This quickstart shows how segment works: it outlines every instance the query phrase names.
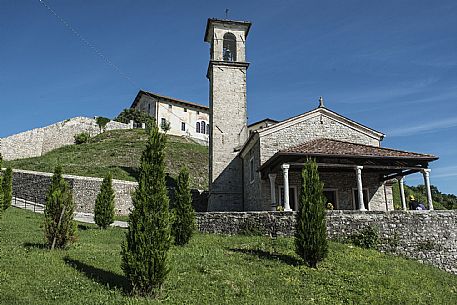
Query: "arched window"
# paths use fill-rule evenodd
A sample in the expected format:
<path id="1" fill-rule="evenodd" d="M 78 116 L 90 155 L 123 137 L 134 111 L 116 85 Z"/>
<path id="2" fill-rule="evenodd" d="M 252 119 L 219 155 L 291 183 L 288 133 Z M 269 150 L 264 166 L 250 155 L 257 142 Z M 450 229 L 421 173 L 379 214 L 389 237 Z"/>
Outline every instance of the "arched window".
<path id="1" fill-rule="evenodd" d="M 201 133 L 205 134 L 205 130 L 206 124 L 203 120 L 201 123 L 201 128 L 200 129 Z"/>
<path id="2" fill-rule="evenodd" d="M 229 32 L 227 32 L 223 37 L 223 60 L 225 61 L 229 61 L 231 62 L 236 61 L 236 38 L 234 34 Z"/>
<path id="3" fill-rule="evenodd" d="M 208 123 L 206 126 L 206 134 L 210 135 L 209 134 L 210 130 L 209 125 Z"/>
<path id="4" fill-rule="evenodd" d="M 196 122 L 196 133 L 200 133 L 200 122 Z"/>

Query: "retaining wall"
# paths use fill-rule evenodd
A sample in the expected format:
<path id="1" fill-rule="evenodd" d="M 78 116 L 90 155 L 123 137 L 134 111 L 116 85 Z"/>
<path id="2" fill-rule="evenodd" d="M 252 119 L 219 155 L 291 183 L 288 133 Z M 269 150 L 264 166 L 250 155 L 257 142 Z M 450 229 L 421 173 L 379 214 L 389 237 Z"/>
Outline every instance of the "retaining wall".
<path id="1" fill-rule="evenodd" d="M 67 145 L 74 144 L 74 136 L 83 132 L 88 132 L 92 137 L 100 133 L 100 129 L 94 118 L 80 117 L 76 117 L 71 119 L 63 121 L 44 127 L 34 129 L 6 137 L 0 139 L 0 152 L 5 160 L 12 160 L 40 156 L 54 149 Z M 128 129 L 132 128 L 131 124 L 126 124 L 114 121 L 110 121 L 105 127 L 105 130 Z"/>
<path id="2" fill-rule="evenodd" d="M 374 226 L 379 230 L 380 242 L 379 250 L 401 255 L 434 265 L 444 270 L 457 274 L 457 211 L 401 211 L 381 212 L 339 211 L 327 211 L 327 226 L 329 238 L 335 240 L 344 240 L 368 226 Z M 229 234 L 236 234 L 248 230 L 253 230 L 269 236 L 292 236 L 294 232 L 294 212 L 213 212 L 211 213 L 198 213 L 197 222 L 200 231 L 208 233 Z"/>
<path id="3" fill-rule="evenodd" d="M 51 182 L 52 174 L 39 172 L 15 169 L 13 172 L 13 193 L 16 197 L 42 204 L 45 204 L 46 195 Z M 62 175 L 68 183 L 72 191 L 76 212 L 93 213 L 97 195 L 99 192 L 103 178 L 85 177 L 70 175 Z M 115 192 L 115 211 L 117 215 L 127 215 L 132 205 L 131 194 L 137 186 L 137 182 L 132 182 L 113 179 L 113 188 Z M 206 192 L 191 189 L 194 207 L 198 211 L 205 211 L 207 204 L 207 196 Z"/>

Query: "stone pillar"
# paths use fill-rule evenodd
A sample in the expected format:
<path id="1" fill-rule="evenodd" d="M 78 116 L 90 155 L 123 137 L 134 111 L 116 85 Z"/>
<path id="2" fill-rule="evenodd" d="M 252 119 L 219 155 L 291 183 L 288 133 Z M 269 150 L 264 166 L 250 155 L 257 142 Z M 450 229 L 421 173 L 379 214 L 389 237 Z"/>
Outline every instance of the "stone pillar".
<path id="1" fill-rule="evenodd" d="M 134 122 L 135 121 L 131 120 L 129 122 L 129 128 L 132 129 L 134 128 Z"/>
<path id="2" fill-rule="evenodd" d="M 434 209 L 433 206 L 432 198 L 430 184 L 430 175 L 431 169 L 422 169 L 423 176 L 427 194 L 427 201 L 429 209 L 429 210 L 433 210 Z"/>
<path id="3" fill-rule="evenodd" d="M 361 211 L 366 211 L 366 209 L 364 205 L 363 194 L 362 176 L 361 172 L 363 168 L 363 166 L 356 166 L 356 171 L 357 183 L 358 197 L 359 205 L 358 209 Z"/>
<path id="4" fill-rule="evenodd" d="M 141 127 L 142 125 L 142 129 L 146 129 L 146 124 L 144 123 L 142 123 Z"/>
<path id="5" fill-rule="evenodd" d="M 406 201 L 405 197 L 404 186 L 404 177 L 402 176 L 398 176 L 400 177 L 397 177 L 399 184 L 400 193 L 402 206 L 402 209 L 406 211 L 407 209 Z"/>
<path id="6" fill-rule="evenodd" d="M 289 164 L 282 164 L 281 169 L 282 167 L 283 172 L 284 186 L 284 211 L 292 211 L 290 207 L 289 200 L 289 183 L 288 174 L 290 166 Z"/>
<path id="7" fill-rule="evenodd" d="M 269 176 L 271 193 L 271 209 L 272 211 L 276 211 L 277 201 L 276 202 L 275 182 L 277 174 L 273 173 L 271 173 L 267 176 Z"/>

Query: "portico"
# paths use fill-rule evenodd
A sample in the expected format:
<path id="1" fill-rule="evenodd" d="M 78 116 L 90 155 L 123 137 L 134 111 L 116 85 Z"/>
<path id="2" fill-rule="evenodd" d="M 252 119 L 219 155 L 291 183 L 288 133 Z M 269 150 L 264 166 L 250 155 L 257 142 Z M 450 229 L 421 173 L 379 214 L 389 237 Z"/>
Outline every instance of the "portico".
<path id="1" fill-rule="evenodd" d="M 316 160 L 327 200 L 337 209 L 354 209 L 362 211 L 371 210 L 393 210 L 393 201 L 391 187 L 395 177 L 399 181 L 402 200 L 402 207 L 406 210 L 406 203 L 403 184 L 403 177 L 420 171 L 424 177 L 424 183 L 426 187 L 429 209 L 433 209 L 430 187 L 430 171 L 428 163 L 437 159 L 435 156 L 402 151 L 327 139 L 318 139 L 278 152 L 258 169 L 262 178 L 268 177 L 269 181 L 270 201 L 271 209 L 276 209 L 277 205 L 282 205 L 285 211 L 291 211 L 289 190 L 293 187 L 300 191 L 300 173 L 307 158 L 312 158 Z M 280 201 L 276 194 L 278 189 L 283 189 L 284 194 Z M 337 201 L 331 203 L 330 199 Z"/>

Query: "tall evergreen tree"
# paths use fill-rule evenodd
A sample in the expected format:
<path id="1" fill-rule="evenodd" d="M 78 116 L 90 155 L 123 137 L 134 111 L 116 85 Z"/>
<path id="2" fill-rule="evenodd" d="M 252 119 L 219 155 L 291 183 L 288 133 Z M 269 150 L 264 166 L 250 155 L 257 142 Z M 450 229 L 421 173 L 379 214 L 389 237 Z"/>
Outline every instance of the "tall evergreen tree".
<path id="1" fill-rule="evenodd" d="M 9 207 L 11 206 L 12 198 L 12 170 L 11 168 L 7 168 L 3 175 L 3 180 L 1 184 L 3 192 L 3 210 L 5 210 Z"/>
<path id="2" fill-rule="evenodd" d="M 64 248 L 75 239 L 76 227 L 73 217 L 74 209 L 74 204 L 71 192 L 67 182 L 66 182 L 62 176 L 62 168 L 58 165 L 55 169 L 51 184 L 46 197 L 46 202 L 44 214 L 45 216 L 45 236 L 48 246 L 51 247 L 54 243 L 56 248 Z"/>
<path id="3" fill-rule="evenodd" d="M 115 198 L 115 194 L 112 185 L 112 177 L 110 172 L 104 179 L 101 185 L 100 192 L 97 196 L 95 204 L 94 215 L 95 213 L 94 219 L 96 224 L 101 228 L 106 229 L 110 224 L 114 222 L 114 208 L 115 204 L 114 200 Z"/>
<path id="4" fill-rule="evenodd" d="M 167 256 L 171 241 L 170 235 L 169 202 L 165 180 L 164 150 L 166 143 L 166 135 L 159 133 L 158 127 L 154 126 L 148 130 L 149 135 L 146 147 L 142 154 L 139 176 L 138 186 L 132 196 L 133 208 L 129 216 L 129 225 L 125 240 L 122 246 L 122 269 L 132 285 L 134 293 L 146 296 L 156 296 L 160 291 L 168 273 Z"/>
<path id="5" fill-rule="evenodd" d="M 178 176 L 177 182 L 175 207 L 174 211 L 175 215 L 174 220 L 172 227 L 172 233 L 174 237 L 174 243 L 177 245 L 183 245 L 187 244 L 190 240 L 194 230 L 196 226 L 195 223 L 195 212 L 192 206 L 192 196 L 190 191 L 189 180 L 189 173 L 187 168 L 182 168 Z"/>
<path id="6" fill-rule="evenodd" d="M 313 160 L 307 160 L 301 173 L 302 185 L 298 211 L 296 214 L 295 235 L 295 244 L 296 252 L 305 262 L 309 267 L 317 268 L 317 263 L 321 261 L 326 257 L 328 250 L 326 225 L 323 189 L 323 184 L 320 180 L 316 162 Z"/>
<path id="7" fill-rule="evenodd" d="M 3 206 L 4 198 L 3 187 L 0 187 L 0 217 L 2 216 L 3 212 Z M 3 174 L 2 172 L 3 158 L 0 152 L 0 186 L 4 185 L 3 184 Z"/>

